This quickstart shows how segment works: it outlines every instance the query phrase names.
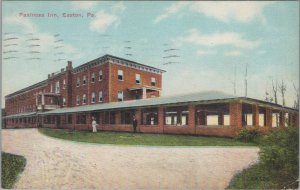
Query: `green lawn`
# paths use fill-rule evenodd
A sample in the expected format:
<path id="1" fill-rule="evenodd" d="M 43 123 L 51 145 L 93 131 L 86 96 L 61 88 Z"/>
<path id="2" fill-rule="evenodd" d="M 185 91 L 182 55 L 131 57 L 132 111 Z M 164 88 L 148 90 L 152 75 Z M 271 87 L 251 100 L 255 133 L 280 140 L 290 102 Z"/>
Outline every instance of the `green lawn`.
<path id="1" fill-rule="evenodd" d="M 7 153 L 2 152 L 2 162 L 1 181 L 2 188 L 4 188 L 8 189 L 13 188 L 13 186 L 16 181 L 19 174 L 20 173 L 24 170 L 26 163 L 26 159 L 22 156 L 15 155 Z"/>
<path id="2" fill-rule="evenodd" d="M 38 131 L 48 136 L 63 139 L 75 141 L 84 142 L 104 144 L 132 145 L 139 145 L 162 146 L 257 146 L 253 143 L 247 143 L 228 138 L 214 137 L 189 136 L 187 135 L 172 135 L 136 133 L 136 134 L 131 133 L 119 132 L 105 132 L 101 131 L 96 133 L 79 131 L 70 131 L 62 129 L 56 129 L 40 128 Z"/>

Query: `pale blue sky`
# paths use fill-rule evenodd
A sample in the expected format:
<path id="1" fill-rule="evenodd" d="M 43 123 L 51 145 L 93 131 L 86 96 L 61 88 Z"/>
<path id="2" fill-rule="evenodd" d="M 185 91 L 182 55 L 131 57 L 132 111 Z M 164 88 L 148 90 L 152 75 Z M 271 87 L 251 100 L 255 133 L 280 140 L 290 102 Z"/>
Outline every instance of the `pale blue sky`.
<path id="1" fill-rule="evenodd" d="M 163 69 L 167 71 L 163 76 L 163 96 L 177 94 L 210 90 L 218 90 L 233 94 L 234 64 L 237 70 L 236 79 L 238 96 L 244 96 L 244 81 L 245 65 L 248 64 L 248 97 L 264 99 L 266 90 L 271 91 L 271 80 L 284 80 L 287 84 L 286 99 L 288 106 L 292 106 L 295 96 L 292 82 L 298 86 L 299 71 L 298 66 L 299 38 L 299 9 L 297 1 L 289 2 L 174 2 L 170 1 L 158 2 L 78 2 L 63 1 L 39 2 L 30 1 L 14 2 L 3 1 L 3 40 L 14 37 L 19 39 L 3 41 L 3 54 L 2 59 L 3 77 L 2 84 L 3 92 L 2 103 L 4 103 L 4 96 L 22 88 L 45 79 L 48 73 L 54 72 L 66 66 L 67 60 L 72 60 L 75 67 L 107 53 L 129 59 Z M 57 13 L 59 18 L 20 17 L 19 13 L 45 14 L 49 13 Z M 84 17 L 76 18 L 63 18 L 61 13 L 80 13 Z M 85 17 L 88 12 L 93 13 L 97 16 L 93 18 Z M 176 58 L 162 58 L 173 55 L 181 56 Z M 173 51 L 163 52 L 167 49 L 179 49 Z M 29 41 L 33 38 L 39 38 L 39 41 Z M 172 64 L 163 65 L 167 62 L 177 62 Z M 17 43 L 17 46 L 4 46 Z M 36 50 L 41 53 L 28 53 Z M 63 42 L 54 43 L 62 38 Z M 41 60 L 30 59 L 37 57 Z M 37 44 L 41 46 L 30 47 Z M 55 49 L 58 45 L 63 47 Z M 18 58 L 3 59 L 10 57 Z"/>

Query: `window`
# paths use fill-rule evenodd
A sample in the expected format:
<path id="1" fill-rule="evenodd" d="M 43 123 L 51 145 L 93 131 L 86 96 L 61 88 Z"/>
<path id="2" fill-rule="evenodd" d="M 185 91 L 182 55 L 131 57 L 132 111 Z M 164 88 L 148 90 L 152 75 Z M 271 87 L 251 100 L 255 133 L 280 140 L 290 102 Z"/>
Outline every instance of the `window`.
<path id="1" fill-rule="evenodd" d="M 86 124 L 86 115 L 82 114 L 77 114 L 76 123 L 79 124 Z"/>
<path id="2" fill-rule="evenodd" d="M 118 80 L 123 81 L 124 79 L 123 74 L 123 70 L 118 70 Z"/>
<path id="3" fill-rule="evenodd" d="M 63 97 L 63 106 L 67 105 L 66 104 L 66 99 L 67 98 Z"/>
<path id="4" fill-rule="evenodd" d="M 76 86 L 79 87 L 80 85 L 80 78 L 77 78 L 77 82 Z"/>
<path id="5" fill-rule="evenodd" d="M 265 125 L 265 114 L 259 114 L 259 126 L 262 127 Z"/>
<path id="6" fill-rule="evenodd" d="M 142 124 L 145 125 L 157 125 L 158 123 L 158 112 L 157 108 L 152 108 L 154 109 L 146 109 L 142 110 Z"/>
<path id="7" fill-rule="evenodd" d="M 51 94 L 53 91 L 53 85 L 51 83 L 50 90 Z"/>
<path id="8" fill-rule="evenodd" d="M 153 76 L 151 79 L 151 86 L 156 86 L 156 80 Z"/>
<path id="9" fill-rule="evenodd" d="M 224 115 L 223 118 L 223 125 L 228 126 L 230 125 L 230 115 Z"/>
<path id="10" fill-rule="evenodd" d="M 96 97 L 96 96 L 95 92 L 92 92 L 91 97 L 91 103 L 95 103 Z"/>
<path id="11" fill-rule="evenodd" d="M 78 95 L 76 99 L 77 103 L 78 106 L 80 103 L 80 96 Z"/>
<path id="12" fill-rule="evenodd" d="M 123 91 L 118 91 L 118 101 L 123 101 Z"/>
<path id="13" fill-rule="evenodd" d="M 67 88 L 66 87 L 66 80 L 64 78 L 63 83 L 63 89 Z"/>
<path id="14" fill-rule="evenodd" d="M 219 125 L 219 116 L 217 115 L 207 115 L 207 125 Z"/>
<path id="15" fill-rule="evenodd" d="M 86 94 L 84 94 L 83 97 L 83 104 L 86 104 Z"/>
<path id="16" fill-rule="evenodd" d="M 272 127 L 279 127 L 279 113 L 272 113 Z"/>
<path id="17" fill-rule="evenodd" d="M 103 124 L 115 124 L 115 117 L 116 113 L 112 111 L 107 111 L 105 112 L 104 113 L 104 119 L 102 121 Z"/>
<path id="18" fill-rule="evenodd" d="M 189 115 L 188 108 L 186 107 L 182 107 L 178 108 L 174 107 L 175 108 L 169 108 L 165 109 L 165 125 L 188 125 L 188 113 Z"/>
<path id="19" fill-rule="evenodd" d="M 92 83 L 96 82 L 95 81 L 95 73 L 92 73 L 91 80 Z"/>
<path id="20" fill-rule="evenodd" d="M 56 83 L 56 88 L 55 92 L 58 93 L 60 93 L 60 85 L 58 80 Z"/>
<path id="21" fill-rule="evenodd" d="M 136 79 L 136 84 L 141 84 L 141 79 L 140 74 L 136 74 L 135 81 Z"/>
<path id="22" fill-rule="evenodd" d="M 72 124 L 72 115 L 70 114 L 68 115 L 67 116 L 67 124 Z"/>
<path id="23" fill-rule="evenodd" d="M 86 76 L 84 74 L 83 79 L 83 85 L 86 85 Z"/>
<path id="24" fill-rule="evenodd" d="M 103 73 L 101 69 L 99 72 L 99 81 L 102 81 L 103 79 Z"/>
<path id="25" fill-rule="evenodd" d="M 102 102 L 103 100 L 103 95 L 101 90 L 99 93 L 99 102 Z"/>
<path id="26" fill-rule="evenodd" d="M 133 119 L 134 111 L 132 110 L 129 110 L 125 111 L 121 111 L 121 124 L 131 124 L 133 123 Z"/>

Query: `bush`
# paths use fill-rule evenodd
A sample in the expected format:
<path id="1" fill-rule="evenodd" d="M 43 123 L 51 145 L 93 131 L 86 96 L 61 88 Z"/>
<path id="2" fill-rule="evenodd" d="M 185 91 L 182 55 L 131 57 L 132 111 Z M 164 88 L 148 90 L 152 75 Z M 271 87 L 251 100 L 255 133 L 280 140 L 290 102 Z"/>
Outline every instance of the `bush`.
<path id="1" fill-rule="evenodd" d="M 15 155 L 7 153 L 2 152 L 2 165 L 1 178 L 1 182 L 2 188 L 7 188 L 5 189 L 12 188 L 13 188 L 13 186 L 16 181 L 19 174 L 20 173 L 24 170 L 26 163 L 26 159 L 22 156 Z"/>
<path id="2" fill-rule="evenodd" d="M 289 128 L 276 130 L 264 136 L 260 140 L 260 159 L 262 163 L 270 169 L 283 170 L 286 172 L 290 172 L 298 176 L 299 156 L 299 128 L 290 127 Z"/>
<path id="3" fill-rule="evenodd" d="M 242 129 L 236 138 L 237 140 L 245 142 L 257 142 L 260 136 L 260 134 L 258 130 L 254 129 L 249 130 L 245 129 Z"/>
<path id="4" fill-rule="evenodd" d="M 287 127 L 289 128 L 279 129 L 271 132 L 265 135 L 261 135 L 258 141 L 260 148 L 260 161 L 246 169 L 237 174 L 232 180 L 230 184 L 226 189 L 285 189 L 289 188 L 293 189 L 297 189 L 299 185 L 299 170 L 298 172 L 299 164 L 299 129 L 295 127 Z M 245 131 L 241 131 L 239 138 L 248 139 L 250 135 Z"/>

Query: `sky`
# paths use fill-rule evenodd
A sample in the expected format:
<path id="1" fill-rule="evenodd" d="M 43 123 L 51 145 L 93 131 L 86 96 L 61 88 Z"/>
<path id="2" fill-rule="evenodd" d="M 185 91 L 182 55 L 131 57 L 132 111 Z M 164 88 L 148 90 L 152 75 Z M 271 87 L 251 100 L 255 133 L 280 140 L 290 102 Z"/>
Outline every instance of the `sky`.
<path id="1" fill-rule="evenodd" d="M 264 100 L 267 92 L 272 94 L 272 81 L 284 82 L 287 88 L 285 97 L 287 106 L 292 106 L 296 97 L 296 91 L 293 86 L 299 87 L 299 3 L 295 1 L 287 1 L 268 2 L 258 1 L 211 2 L 163 1 L 156 2 L 144 1 L 114 2 L 102 1 L 50 1 L 46 2 L 24 1 L 4 1 L 2 11 L 2 107 L 4 107 L 4 96 L 35 83 L 46 79 L 48 74 L 66 67 L 68 59 L 73 62 L 73 68 L 103 55 L 108 54 L 128 59 L 168 71 L 163 76 L 163 84 L 162 96 L 213 90 L 220 91 L 234 95 L 234 83 L 236 87 L 236 96 L 245 96 L 245 79 L 247 79 L 247 97 Z M 280 95 L 278 102 L 282 103 Z"/>

